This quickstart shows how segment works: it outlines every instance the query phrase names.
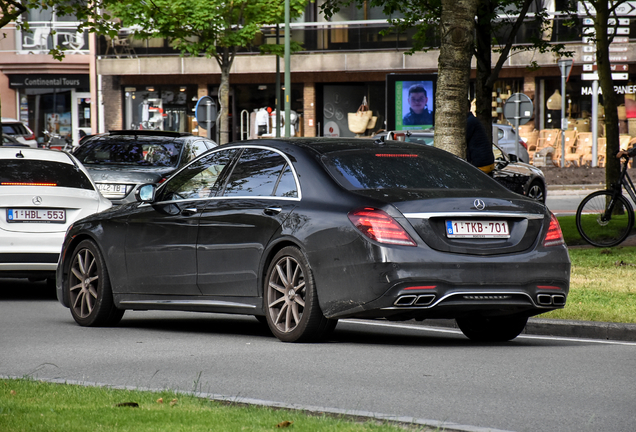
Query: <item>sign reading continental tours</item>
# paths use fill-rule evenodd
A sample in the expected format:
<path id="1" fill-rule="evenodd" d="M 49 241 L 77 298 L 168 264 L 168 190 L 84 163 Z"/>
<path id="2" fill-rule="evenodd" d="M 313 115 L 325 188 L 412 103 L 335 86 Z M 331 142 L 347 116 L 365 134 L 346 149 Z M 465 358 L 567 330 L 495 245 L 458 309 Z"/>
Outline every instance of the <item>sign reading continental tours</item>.
<path id="1" fill-rule="evenodd" d="M 89 74 L 16 74 L 14 75 L 9 75 L 10 88 L 90 88 Z"/>

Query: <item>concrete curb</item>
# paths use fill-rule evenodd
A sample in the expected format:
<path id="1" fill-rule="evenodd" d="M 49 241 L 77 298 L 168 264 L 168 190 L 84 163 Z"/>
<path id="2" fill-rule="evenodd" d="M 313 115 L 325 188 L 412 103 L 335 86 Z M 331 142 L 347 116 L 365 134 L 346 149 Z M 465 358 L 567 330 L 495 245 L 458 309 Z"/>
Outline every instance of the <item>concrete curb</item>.
<path id="1" fill-rule="evenodd" d="M 568 337 L 584 339 L 592 339 L 635 342 L 636 340 L 636 324 L 614 323 L 606 322 L 577 321 L 534 318 L 530 318 L 523 334 L 534 335 Z M 419 322 L 415 321 L 410 321 L 410 323 L 436 327 L 457 328 L 456 324 L 454 320 L 438 320 L 432 319 Z"/>
<path id="2" fill-rule="evenodd" d="M 591 184 L 569 185 L 552 185 L 548 184 L 547 187 L 548 191 L 586 191 L 601 190 L 605 189 L 605 184 Z"/>

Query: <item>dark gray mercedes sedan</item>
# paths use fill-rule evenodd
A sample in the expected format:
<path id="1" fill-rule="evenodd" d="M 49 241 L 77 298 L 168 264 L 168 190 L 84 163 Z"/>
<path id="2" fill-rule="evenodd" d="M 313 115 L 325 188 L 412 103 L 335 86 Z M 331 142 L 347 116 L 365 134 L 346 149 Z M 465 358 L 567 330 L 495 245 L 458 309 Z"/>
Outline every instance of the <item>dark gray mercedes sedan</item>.
<path id="1" fill-rule="evenodd" d="M 477 341 L 507 341 L 521 334 L 529 317 L 565 306 L 569 288 L 570 262 L 558 221 L 541 202 L 513 193 L 460 158 L 437 148 L 396 141 L 320 138 L 249 140 L 221 146 L 202 154 L 159 186 L 150 183 L 136 190 L 137 201 L 79 220 L 67 232 L 57 272 L 57 295 L 79 325 L 107 326 L 119 323 L 126 309 L 216 312 L 254 315 L 268 326 L 278 339 L 293 342 L 325 339 L 341 317 L 396 320 L 453 318 L 466 336 Z"/>

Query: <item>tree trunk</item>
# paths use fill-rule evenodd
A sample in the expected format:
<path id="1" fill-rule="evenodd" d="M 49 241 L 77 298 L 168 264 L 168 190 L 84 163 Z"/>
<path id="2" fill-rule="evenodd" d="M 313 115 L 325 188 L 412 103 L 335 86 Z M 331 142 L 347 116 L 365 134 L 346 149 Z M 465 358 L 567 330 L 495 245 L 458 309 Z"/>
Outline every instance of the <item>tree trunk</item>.
<path id="1" fill-rule="evenodd" d="M 440 24 L 441 42 L 438 64 L 439 72 L 435 103 L 435 146 L 450 152 L 462 158 L 466 158 L 466 141 L 465 136 L 468 107 L 468 100 L 469 82 L 473 49 L 475 18 L 478 0 L 442 0 L 442 11 Z"/>
<path id="2" fill-rule="evenodd" d="M 230 78 L 230 66 L 227 65 L 226 61 L 221 67 L 221 76 L 219 90 L 218 94 L 221 113 L 218 126 L 219 133 L 219 145 L 225 144 L 230 141 L 229 132 L 229 100 Z"/>
<path id="3" fill-rule="evenodd" d="M 617 100 L 611 75 L 609 56 L 609 42 L 607 34 L 609 14 L 608 7 L 608 2 L 602 0 L 595 2 L 596 11 L 597 15 L 594 24 L 597 37 L 596 46 L 597 50 L 596 54 L 598 75 L 603 98 L 603 104 L 605 115 L 605 123 L 606 153 L 605 157 L 606 165 L 606 185 L 608 186 L 619 181 L 620 165 L 620 161 L 615 157 L 620 148 L 619 139 L 619 122 L 617 108 Z"/>
<path id="4" fill-rule="evenodd" d="M 491 63 L 492 49 L 491 41 L 492 37 L 492 27 L 490 19 L 491 15 L 491 4 L 490 0 L 480 0 L 478 18 L 475 26 L 476 54 L 476 91 L 475 95 L 476 99 L 476 116 L 482 123 L 485 127 L 488 137 L 492 142 L 492 97 L 493 81 L 489 79 L 492 73 L 492 67 Z"/>

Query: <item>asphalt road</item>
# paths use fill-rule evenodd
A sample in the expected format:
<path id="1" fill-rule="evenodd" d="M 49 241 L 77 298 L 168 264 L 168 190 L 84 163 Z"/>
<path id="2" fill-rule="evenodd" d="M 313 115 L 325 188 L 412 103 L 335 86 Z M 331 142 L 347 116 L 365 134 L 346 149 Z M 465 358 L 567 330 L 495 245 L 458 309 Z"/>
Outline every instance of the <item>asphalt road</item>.
<path id="1" fill-rule="evenodd" d="M 83 328 L 76 325 L 69 314 L 41 284 L 0 280 L 0 375 L 149 388 L 196 391 L 239 400 L 253 399 L 302 407 L 333 408 L 350 412 L 361 411 L 423 419 L 430 424 L 441 422 L 458 430 L 563 431 L 633 431 L 636 405 L 636 343 L 521 336 L 510 343 L 493 345 L 472 343 L 455 330 L 392 323 L 349 321 L 341 322 L 329 342 L 319 344 L 286 344 L 278 341 L 252 317 L 172 312 L 127 312 L 120 326 L 115 328 Z"/>

